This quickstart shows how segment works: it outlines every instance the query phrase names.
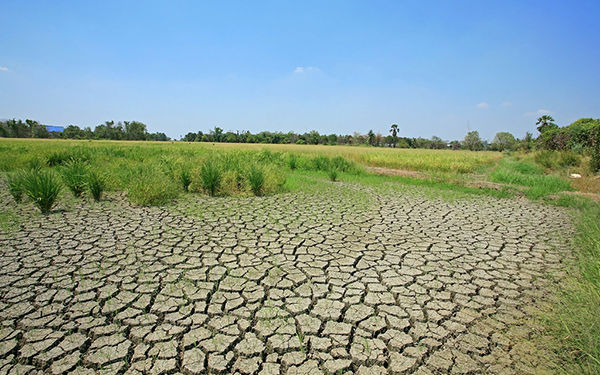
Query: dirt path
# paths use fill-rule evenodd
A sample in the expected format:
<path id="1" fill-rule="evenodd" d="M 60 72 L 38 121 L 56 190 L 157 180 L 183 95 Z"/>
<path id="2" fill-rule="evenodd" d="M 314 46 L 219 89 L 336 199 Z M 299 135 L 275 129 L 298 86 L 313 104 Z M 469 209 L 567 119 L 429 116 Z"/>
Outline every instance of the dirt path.
<path id="1" fill-rule="evenodd" d="M 566 214 L 558 209 L 510 200 L 468 199 L 451 202 L 424 196 L 416 189 L 399 186 L 383 191 L 339 184 L 317 194 L 299 193 L 260 198 L 226 199 L 194 196 L 169 208 L 132 208 L 120 199 L 91 206 L 87 203 L 71 207 L 44 220 L 33 216 L 20 231 L 0 235 L 0 374 L 33 372 L 90 374 L 199 373 L 280 374 L 526 373 L 540 365 L 519 350 L 520 342 L 531 334 L 526 311 L 547 289 L 546 273 L 561 270 L 561 253 L 567 250 L 557 234 L 568 234 L 570 225 Z"/>

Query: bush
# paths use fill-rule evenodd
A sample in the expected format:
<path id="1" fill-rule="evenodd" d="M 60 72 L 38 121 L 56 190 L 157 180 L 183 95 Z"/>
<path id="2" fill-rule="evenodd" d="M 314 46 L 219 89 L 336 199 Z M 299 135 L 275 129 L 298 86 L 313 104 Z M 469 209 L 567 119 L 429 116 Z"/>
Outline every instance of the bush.
<path id="1" fill-rule="evenodd" d="M 49 213 L 55 202 L 61 190 L 61 184 L 59 180 L 53 172 L 34 169 L 24 175 L 23 180 L 23 189 L 25 193 L 29 198 L 40 210 L 44 214 Z"/>
<path id="2" fill-rule="evenodd" d="M 22 201 L 23 193 L 23 174 L 16 172 L 18 173 L 12 173 L 7 176 L 8 187 L 9 192 L 12 196 L 16 203 L 20 203 Z"/>
<path id="3" fill-rule="evenodd" d="M 556 160 L 555 155 L 553 151 L 545 150 L 543 150 L 535 155 L 535 159 L 534 157 L 535 162 L 544 167 L 548 169 L 550 169 L 554 168 L 556 164 Z"/>
<path id="4" fill-rule="evenodd" d="M 221 180 L 221 171 L 219 167 L 216 162 L 212 160 L 207 160 L 202 166 L 200 173 L 200 183 L 203 189 L 211 196 L 215 196 L 220 184 Z"/>
<path id="5" fill-rule="evenodd" d="M 179 177 L 179 181 L 185 193 L 189 191 L 189 187 L 192 181 L 192 177 L 190 169 L 186 166 L 185 166 L 180 169 L 178 177 Z"/>
<path id="6" fill-rule="evenodd" d="M 314 170 L 326 171 L 330 169 L 330 159 L 325 156 L 317 156 L 312 159 L 312 165 Z"/>
<path id="7" fill-rule="evenodd" d="M 329 179 L 334 182 L 337 180 L 338 176 L 338 172 L 337 168 L 331 168 L 330 170 L 329 168 L 328 175 Z"/>
<path id="8" fill-rule="evenodd" d="M 62 170 L 63 181 L 75 197 L 80 197 L 86 188 L 87 170 L 87 166 L 84 162 L 77 160 L 71 160 L 65 164 Z"/>
<path id="9" fill-rule="evenodd" d="M 567 167 L 578 166 L 580 161 L 580 157 L 576 154 L 573 152 L 567 151 L 561 153 L 558 162 L 561 167 Z"/>
<path id="10" fill-rule="evenodd" d="M 102 194 L 106 187 L 106 181 L 105 177 L 99 174 L 94 171 L 90 171 L 87 175 L 86 182 L 87 187 L 90 193 L 95 201 L 100 201 Z"/>
<path id="11" fill-rule="evenodd" d="M 252 191 L 254 195 L 258 196 L 262 195 L 265 181 L 264 171 L 259 167 L 253 164 L 250 168 L 248 175 L 248 181 L 250 185 Z"/>

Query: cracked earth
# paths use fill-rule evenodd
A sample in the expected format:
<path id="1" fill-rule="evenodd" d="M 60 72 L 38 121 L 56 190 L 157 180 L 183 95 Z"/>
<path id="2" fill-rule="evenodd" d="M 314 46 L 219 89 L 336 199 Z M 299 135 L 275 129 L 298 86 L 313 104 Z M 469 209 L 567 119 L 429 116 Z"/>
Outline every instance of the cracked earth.
<path id="1" fill-rule="evenodd" d="M 156 208 L 132 207 L 119 195 L 98 204 L 79 202 L 55 212 L 46 218 L 28 211 L 22 228 L 0 235 L 0 374 L 48 373 L 53 374 L 163 374 L 180 373 L 291 374 L 520 373 L 533 372 L 538 363 L 518 347 L 532 335 L 529 309 L 549 289 L 549 273 L 560 272 L 566 248 L 563 236 L 570 236 L 571 227 L 566 211 L 525 201 L 478 198 L 444 199 L 423 194 L 414 188 L 398 186 L 383 189 L 338 183 L 323 191 L 248 198 L 212 198 L 190 195 L 172 206 Z"/>

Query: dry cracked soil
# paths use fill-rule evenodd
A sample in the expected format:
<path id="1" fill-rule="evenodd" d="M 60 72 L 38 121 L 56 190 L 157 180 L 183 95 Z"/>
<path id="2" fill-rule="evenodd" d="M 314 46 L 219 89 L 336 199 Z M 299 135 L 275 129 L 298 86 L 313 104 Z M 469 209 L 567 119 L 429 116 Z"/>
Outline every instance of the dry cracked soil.
<path id="1" fill-rule="evenodd" d="M 192 374 L 215 373 L 254 374 L 396 374 L 487 373 L 508 374 L 534 372 L 540 363 L 519 347 L 532 333 L 529 308 L 549 290 L 549 274 L 560 274 L 567 249 L 565 238 L 572 230 L 566 211 L 521 200 L 474 198 L 445 199 L 402 185 L 379 188 L 333 182 L 328 189 L 251 198 L 213 198 L 191 195 L 167 207 L 135 208 L 119 195 L 98 204 L 75 202 L 45 217 L 25 209 L 21 227 L 0 235 L 0 374 L 46 373 L 51 374 Z"/>

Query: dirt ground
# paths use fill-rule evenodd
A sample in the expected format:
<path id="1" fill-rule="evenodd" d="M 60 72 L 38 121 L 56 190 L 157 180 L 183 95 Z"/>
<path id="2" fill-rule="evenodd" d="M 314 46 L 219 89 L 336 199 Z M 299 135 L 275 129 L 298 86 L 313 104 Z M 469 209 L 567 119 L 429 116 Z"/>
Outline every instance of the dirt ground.
<path id="1" fill-rule="evenodd" d="M 70 203 L 46 217 L 25 209 L 22 227 L 0 234 L 0 373 L 138 374 L 143 373 L 334 374 L 477 373 L 516 374 L 534 372 L 543 364 L 522 349 L 532 333 L 529 310 L 549 290 L 549 274 L 560 274 L 568 249 L 566 239 L 572 230 L 567 211 L 520 200 L 484 198 L 445 198 L 400 185 L 376 188 L 333 182 L 330 188 L 309 193 L 288 193 L 269 197 L 215 198 L 191 195 L 168 207 L 134 208 L 120 195 L 95 205 L 89 202 Z"/>

